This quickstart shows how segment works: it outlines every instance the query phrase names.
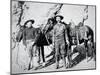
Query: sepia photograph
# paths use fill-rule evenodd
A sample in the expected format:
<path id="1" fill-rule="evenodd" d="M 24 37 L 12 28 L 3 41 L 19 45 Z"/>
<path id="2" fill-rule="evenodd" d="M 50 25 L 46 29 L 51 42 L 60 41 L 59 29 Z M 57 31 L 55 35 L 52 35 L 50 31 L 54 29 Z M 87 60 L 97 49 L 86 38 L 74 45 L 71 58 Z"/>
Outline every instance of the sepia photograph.
<path id="1" fill-rule="evenodd" d="M 10 28 L 11 32 L 10 34 L 11 38 L 11 46 L 10 50 L 11 60 L 10 64 L 11 68 L 11 74 L 28 74 L 32 73 L 32 74 L 36 73 L 53 72 L 59 72 L 63 71 L 65 72 L 69 71 L 88 70 L 95 70 L 96 68 L 96 6 L 94 5 L 77 4 L 59 3 L 44 2 L 32 1 L 24 0 L 26 1 L 16 0 L 11 0 L 10 16 L 11 24 Z"/>

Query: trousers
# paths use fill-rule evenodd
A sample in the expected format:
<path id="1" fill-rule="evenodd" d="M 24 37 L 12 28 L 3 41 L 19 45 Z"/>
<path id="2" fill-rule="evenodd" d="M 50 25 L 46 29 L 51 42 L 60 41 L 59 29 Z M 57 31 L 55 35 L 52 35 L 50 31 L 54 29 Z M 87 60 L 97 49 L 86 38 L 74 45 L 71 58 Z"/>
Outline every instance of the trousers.
<path id="1" fill-rule="evenodd" d="M 63 64 L 66 69 L 66 65 L 65 52 L 66 54 L 65 48 L 65 44 L 64 40 L 58 40 L 56 41 L 55 42 L 55 54 L 56 64 L 56 68 L 60 67 L 59 66 L 59 62 L 60 56 L 61 56 L 63 60 Z"/>
<path id="2" fill-rule="evenodd" d="M 55 48 L 56 54 L 55 52 L 56 56 L 57 56 L 61 54 L 61 55 L 65 55 L 65 41 L 63 40 L 57 40 L 59 41 L 55 41 Z"/>

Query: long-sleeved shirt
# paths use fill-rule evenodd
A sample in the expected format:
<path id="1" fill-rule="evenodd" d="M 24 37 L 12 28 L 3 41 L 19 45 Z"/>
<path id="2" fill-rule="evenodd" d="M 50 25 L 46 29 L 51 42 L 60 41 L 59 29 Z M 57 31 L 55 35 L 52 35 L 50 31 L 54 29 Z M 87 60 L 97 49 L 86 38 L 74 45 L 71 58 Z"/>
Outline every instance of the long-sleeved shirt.
<path id="1" fill-rule="evenodd" d="M 32 27 L 28 28 L 24 28 L 19 31 L 17 37 L 16 38 L 17 42 L 21 42 L 19 41 L 23 40 L 23 44 L 26 45 L 26 41 L 29 40 L 36 42 L 37 42 L 39 33 L 40 33 L 40 29 L 39 28 L 35 28 Z"/>
<path id="2" fill-rule="evenodd" d="M 57 23 L 54 27 L 53 36 L 53 42 L 60 40 L 65 40 L 65 43 L 68 39 L 67 32 L 67 30 L 64 24 L 60 23 L 58 25 Z"/>
<path id="3" fill-rule="evenodd" d="M 23 39 L 27 40 L 31 40 L 35 38 L 35 29 L 32 27 L 28 28 L 25 28 L 23 32 Z"/>
<path id="4" fill-rule="evenodd" d="M 31 27 L 29 28 L 25 28 L 23 31 L 23 44 L 26 45 L 26 41 L 29 40 L 34 41 L 35 43 L 36 39 L 36 33 L 35 28 Z"/>

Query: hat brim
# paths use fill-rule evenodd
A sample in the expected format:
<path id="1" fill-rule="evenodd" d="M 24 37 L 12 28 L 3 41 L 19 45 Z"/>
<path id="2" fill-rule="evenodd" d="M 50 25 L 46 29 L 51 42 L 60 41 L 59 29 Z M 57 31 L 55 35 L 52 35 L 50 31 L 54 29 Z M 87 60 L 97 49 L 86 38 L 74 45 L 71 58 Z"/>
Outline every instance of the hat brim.
<path id="1" fill-rule="evenodd" d="M 64 17 L 60 15 L 56 15 L 54 18 L 56 19 L 56 17 L 60 17 L 61 19 L 61 21 Z"/>
<path id="2" fill-rule="evenodd" d="M 28 22 L 31 22 L 32 24 L 36 21 L 32 20 L 28 20 L 24 23 L 24 27 Z"/>

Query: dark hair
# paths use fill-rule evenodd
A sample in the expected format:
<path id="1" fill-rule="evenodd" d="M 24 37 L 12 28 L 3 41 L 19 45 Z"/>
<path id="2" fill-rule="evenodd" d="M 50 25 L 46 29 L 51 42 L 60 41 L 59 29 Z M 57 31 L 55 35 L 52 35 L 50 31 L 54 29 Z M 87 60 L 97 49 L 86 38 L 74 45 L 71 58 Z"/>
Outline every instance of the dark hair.
<path id="1" fill-rule="evenodd" d="M 49 18 L 47 24 L 50 23 L 51 20 L 54 24 L 54 18 Z"/>
<path id="2" fill-rule="evenodd" d="M 31 22 L 32 24 L 36 21 L 32 20 L 27 20 L 24 24 L 24 28 L 28 22 Z"/>

